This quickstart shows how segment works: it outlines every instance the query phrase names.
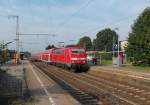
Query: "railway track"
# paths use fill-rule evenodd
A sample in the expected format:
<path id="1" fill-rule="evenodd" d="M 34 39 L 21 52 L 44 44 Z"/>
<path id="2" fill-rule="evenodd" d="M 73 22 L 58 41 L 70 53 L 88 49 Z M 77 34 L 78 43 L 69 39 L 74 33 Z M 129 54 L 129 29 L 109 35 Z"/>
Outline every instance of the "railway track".
<path id="1" fill-rule="evenodd" d="M 103 67 L 100 67 L 99 70 L 100 70 L 107 73 L 115 74 L 124 76 L 128 75 L 130 77 L 137 78 L 141 79 L 148 80 L 150 81 L 150 73 L 146 73 L 133 71 L 125 70 L 120 70 L 119 68 L 109 69 L 110 68 L 107 69 Z M 95 66 L 92 70 L 96 71 L 94 70 L 96 70 Z"/>
<path id="2" fill-rule="evenodd" d="M 142 77 L 144 76 L 144 74 L 130 73 L 130 70 L 128 74 L 127 72 L 129 71 L 124 71 L 127 73 L 125 73 L 122 71 L 103 70 L 99 69 L 101 70 L 95 70 L 97 71 L 93 70 L 91 70 L 87 73 L 90 75 L 95 76 L 93 77 L 98 77 L 102 78 L 106 80 L 110 80 L 114 82 L 116 82 L 122 84 L 122 83 L 126 85 L 130 85 L 128 86 L 138 88 L 142 90 L 143 90 L 143 89 L 147 91 L 150 91 L 150 78 L 146 77 Z M 147 74 L 146 76 L 148 76 Z"/>
<path id="3" fill-rule="evenodd" d="M 45 72 L 45 73 L 54 77 L 65 82 L 70 85 L 70 86 L 75 88 L 81 90 L 81 94 L 83 90 L 83 92 L 93 96 L 97 98 L 98 99 L 102 100 L 102 103 L 105 105 L 150 105 L 150 91 L 125 84 L 121 83 L 117 83 L 116 81 L 107 80 L 103 78 L 97 77 L 94 76 L 89 74 L 83 73 L 78 73 L 78 74 L 66 71 L 60 68 L 59 68 L 49 65 L 48 66 L 42 63 L 35 63 L 35 65 Z"/>
<path id="4" fill-rule="evenodd" d="M 94 97 L 86 93 L 85 93 L 82 91 L 76 88 L 72 88 L 72 86 L 64 81 L 64 80 L 51 72 L 51 73 L 48 71 L 46 70 L 48 70 L 47 67 L 46 68 L 43 64 L 37 63 L 35 64 L 34 62 L 35 67 L 36 66 L 46 74 L 52 79 L 58 83 L 61 87 L 69 93 L 83 105 L 100 105 L 102 104 L 98 104 L 97 99 Z M 53 68 L 56 69 L 58 68 Z"/>

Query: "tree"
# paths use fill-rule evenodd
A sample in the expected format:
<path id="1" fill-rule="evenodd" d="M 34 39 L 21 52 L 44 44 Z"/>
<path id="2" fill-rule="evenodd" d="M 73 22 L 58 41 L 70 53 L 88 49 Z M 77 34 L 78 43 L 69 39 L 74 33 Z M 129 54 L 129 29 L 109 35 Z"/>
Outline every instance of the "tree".
<path id="1" fill-rule="evenodd" d="M 94 50 L 95 52 L 96 48 L 96 39 L 94 39 L 92 45 L 92 50 Z"/>
<path id="2" fill-rule="evenodd" d="M 49 45 L 45 48 L 46 50 L 51 49 L 56 47 L 53 45 Z"/>
<path id="3" fill-rule="evenodd" d="M 86 50 L 90 50 L 92 47 L 92 43 L 90 38 L 91 37 L 85 36 L 81 38 L 80 39 L 78 43 L 78 47 L 79 46 L 86 48 Z"/>
<path id="4" fill-rule="evenodd" d="M 141 65 L 141 64 L 144 65 L 149 65 L 150 67 L 150 7 L 149 7 L 145 9 L 140 15 L 134 23 L 132 27 L 131 26 L 132 30 L 130 34 L 129 32 L 128 43 L 129 41 L 128 46 L 126 50 L 127 54 L 130 57 L 128 58 L 132 58 L 132 59 L 134 63 L 134 64 Z"/>
<path id="5" fill-rule="evenodd" d="M 101 31 L 97 33 L 96 38 L 94 41 L 95 45 L 95 47 L 97 50 L 104 51 L 112 51 L 113 39 L 114 37 L 114 41 L 116 45 L 117 43 L 118 37 L 117 33 L 109 28 L 105 28 L 107 29 L 101 30 Z"/>

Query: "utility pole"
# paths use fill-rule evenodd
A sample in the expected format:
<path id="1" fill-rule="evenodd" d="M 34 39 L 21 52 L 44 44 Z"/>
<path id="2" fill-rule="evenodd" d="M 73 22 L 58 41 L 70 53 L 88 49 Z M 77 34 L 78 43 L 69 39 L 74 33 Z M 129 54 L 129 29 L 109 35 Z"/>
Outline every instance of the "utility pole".
<path id="1" fill-rule="evenodd" d="M 115 41 L 114 43 L 115 39 L 113 34 L 113 60 L 112 58 L 113 62 L 113 66 L 114 64 L 115 52 Z"/>
<path id="2" fill-rule="evenodd" d="M 15 18 L 16 20 L 16 40 L 15 38 L 16 42 L 16 63 L 19 63 L 19 16 L 15 15 L 9 15 L 8 18 Z"/>
<path id="3" fill-rule="evenodd" d="M 55 34 L 44 34 L 42 33 L 38 34 L 40 33 L 34 34 L 21 34 L 19 31 L 19 16 L 15 15 L 9 15 L 8 18 L 15 18 L 16 20 L 16 40 L 15 38 L 16 42 L 16 53 L 17 51 L 16 58 L 16 63 L 19 63 L 19 37 L 20 35 L 31 36 L 35 36 L 33 35 L 40 36 L 50 36 L 48 35 L 53 36 L 55 36 Z"/>
<path id="4" fill-rule="evenodd" d="M 120 62 L 119 51 L 119 46 L 120 48 L 119 41 L 119 33 L 118 36 L 118 64 L 117 62 L 118 68 L 120 66 Z"/>

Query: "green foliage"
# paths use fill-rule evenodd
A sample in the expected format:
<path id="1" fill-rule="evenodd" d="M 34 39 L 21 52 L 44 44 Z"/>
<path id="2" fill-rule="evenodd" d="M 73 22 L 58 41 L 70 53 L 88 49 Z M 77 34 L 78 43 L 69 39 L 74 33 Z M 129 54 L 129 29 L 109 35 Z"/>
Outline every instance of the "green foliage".
<path id="1" fill-rule="evenodd" d="M 135 65 L 149 65 L 150 67 L 150 7 L 149 7 L 147 8 L 143 11 L 143 12 L 137 19 L 134 24 L 133 24 L 131 33 L 129 33 L 129 35 L 128 42 L 129 42 L 128 46 L 126 50 L 127 54 L 132 60 Z"/>
<path id="2" fill-rule="evenodd" d="M 94 39 L 92 45 L 92 50 L 94 50 L 95 52 L 96 48 L 96 39 Z"/>
<path id="3" fill-rule="evenodd" d="M 104 60 L 112 60 L 112 53 L 101 53 L 100 56 L 101 54 L 101 59 Z"/>
<path id="4" fill-rule="evenodd" d="M 92 47 L 92 43 L 90 38 L 91 37 L 85 36 L 81 38 L 80 39 L 78 43 L 79 46 L 86 48 L 86 50 L 91 50 Z"/>
<path id="5" fill-rule="evenodd" d="M 10 60 L 11 58 L 11 52 L 14 50 L 5 49 L 7 50 L 0 50 L 0 62 L 3 64 Z"/>
<path id="6" fill-rule="evenodd" d="M 109 28 L 105 28 L 107 29 L 101 30 L 101 31 L 97 33 L 96 38 L 93 42 L 95 46 L 96 49 L 102 51 L 112 51 L 113 39 L 114 37 L 114 41 L 116 45 L 118 37 L 117 33 Z"/>
<path id="7" fill-rule="evenodd" d="M 111 65 L 112 64 L 112 60 L 102 60 L 101 63 L 101 65 Z"/>

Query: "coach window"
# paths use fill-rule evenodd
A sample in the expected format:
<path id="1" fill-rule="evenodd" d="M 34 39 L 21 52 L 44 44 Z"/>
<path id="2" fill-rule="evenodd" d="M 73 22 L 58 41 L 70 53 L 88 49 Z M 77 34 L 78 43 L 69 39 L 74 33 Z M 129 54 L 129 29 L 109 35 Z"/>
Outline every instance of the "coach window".
<path id="1" fill-rule="evenodd" d="M 60 54 L 64 54 L 66 52 L 64 50 L 60 50 Z"/>
<path id="2" fill-rule="evenodd" d="M 55 50 L 55 54 L 58 54 L 58 50 Z"/>
<path id="3" fill-rule="evenodd" d="M 66 52 L 63 50 L 56 50 L 55 53 L 58 54 L 64 54 Z"/>
<path id="4" fill-rule="evenodd" d="M 85 51 L 84 49 L 72 49 L 71 52 L 74 53 L 82 54 L 86 52 Z"/>

